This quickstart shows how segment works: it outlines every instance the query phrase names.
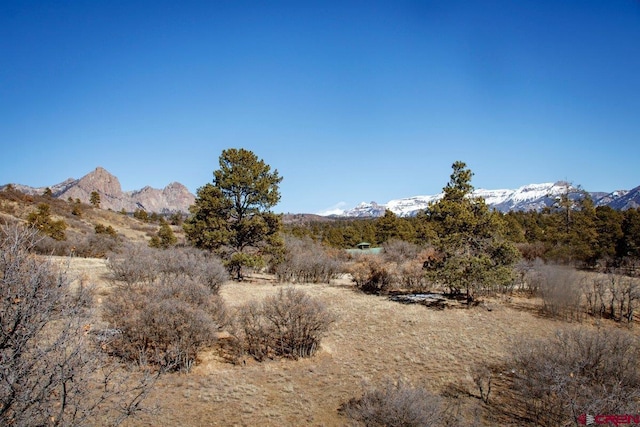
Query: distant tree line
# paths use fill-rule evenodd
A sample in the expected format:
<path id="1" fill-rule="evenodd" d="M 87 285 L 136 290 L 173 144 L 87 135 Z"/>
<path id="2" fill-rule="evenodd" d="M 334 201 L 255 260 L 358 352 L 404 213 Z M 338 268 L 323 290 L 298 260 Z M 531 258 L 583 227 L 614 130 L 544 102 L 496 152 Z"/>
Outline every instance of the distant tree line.
<path id="1" fill-rule="evenodd" d="M 506 213 L 495 212 L 502 220 L 504 237 L 516 245 L 526 260 L 541 259 L 545 261 L 573 265 L 582 268 L 597 268 L 606 269 L 637 266 L 640 262 L 640 208 L 619 211 L 607 206 L 595 207 L 588 195 L 573 202 L 569 208 L 561 200 L 553 206 L 537 211 L 514 211 Z M 335 248 L 353 248 L 360 242 L 368 242 L 377 247 L 393 240 L 400 240 L 420 245 L 433 245 L 437 240 L 438 220 L 428 208 L 412 217 L 401 217 L 388 210 L 380 218 L 327 220 L 283 225 L 286 232 L 297 237 L 307 237 Z"/>

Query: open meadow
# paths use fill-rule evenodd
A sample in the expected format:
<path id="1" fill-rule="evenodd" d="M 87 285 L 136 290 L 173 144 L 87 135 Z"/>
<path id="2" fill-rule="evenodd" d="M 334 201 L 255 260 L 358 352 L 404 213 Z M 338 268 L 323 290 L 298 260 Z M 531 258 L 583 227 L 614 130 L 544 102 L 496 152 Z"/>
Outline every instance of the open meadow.
<path id="1" fill-rule="evenodd" d="M 552 336 L 557 329 L 565 327 L 567 322 L 541 317 L 537 298 L 505 297 L 489 299 L 483 304 L 470 308 L 437 310 L 416 304 L 408 305 L 390 301 L 387 297 L 364 294 L 355 290 L 347 277 L 328 284 L 302 284 L 294 285 L 275 283 L 271 276 L 260 275 L 241 282 L 229 281 L 222 286 L 220 293 L 229 307 L 236 307 L 245 302 L 276 293 L 279 288 L 294 286 L 323 302 L 337 319 L 322 342 L 320 351 L 312 357 L 298 360 L 270 360 L 258 362 L 247 356 L 235 364 L 223 359 L 217 347 L 201 352 L 197 365 L 189 373 L 168 373 L 160 378 L 144 405 L 152 410 L 126 422 L 129 426 L 235 426 L 343 426 L 349 421 L 337 412 L 341 404 L 362 394 L 365 388 L 397 380 L 424 387 L 436 394 L 447 396 L 447 410 L 456 414 L 461 425 L 518 425 L 509 415 L 488 407 L 481 399 L 472 375 L 478 366 L 498 364 L 509 356 L 509 350 L 523 338 L 543 338 Z M 67 267 L 69 275 L 93 287 L 98 308 L 104 296 L 113 291 L 105 259 L 58 258 Z M 585 319 L 579 326 L 595 326 L 594 322 Z M 495 388 L 502 386 L 499 377 L 494 383 Z M 507 376 L 511 373 L 506 371 L 496 374 Z M 91 327 L 101 327 L 99 321 Z"/>
<path id="2" fill-rule="evenodd" d="M 50 398 L 37 401 L 40 412 L 23 416 L 26 399 L 11 401 L 5 419 L 16 425 L 31 425 L 36 418 L 52 422 L 71 418 L 73 425 L 178 426 L 364 426 L 380 425 L 459 426 L 538 426 L 574 425 L 587 414 L 640 414 L 640 336 L 637 312 L 640 300 L 640 279 L 612 271 L 599 273 L 552 261 L 572 247 L 521 242 L 518 251 L 496 239 L 497 246 L 482 249 L 502 258 L 495 260 L 513 268 L 514 275 L 489 275 L 489 280 L 475 280 L 472 297 L 463 293 L 469 277 L 459 275 L 455 262 L 447 267 L 434 249 L 396 240 L 385 242 L 382 255 L 353 256 L 338 247 L 328 247 L 313 239 L 295 237 L 306 227 L 290 228 L 284 243 L 284 258 L 271 275 L 247 267 L 241 280 L 231 280 L 221 260 L 188 244 L 188 235 L 181 225 L 99 209 L 85 205 L 4 191 L 0 209 L 7 233 L 2 239 L 3 269 L 22 271 L 18 276 L 5 275 L 4 319 L 8 322 L 34 315 L 31 351 L 42 351 L 46 358 L 8 348 L 4 350 L 25 368 L 20 379 L 25 384 L 45 378 L 60 365 L 69 367 L 51 388 L 44 381 L 43 392 Z M 291 358 L 292 353 L 277 353 L 285 338 L 273 329 L 255 329 L 259 339 L 276 339 L 263 354 L 254 353 L 247 321 L 265 322 L 266 310 L 251 318 L 251 310 L 292 288 L 310 298 L 302 306 L 302 324 L 310 320 L 310 310 L 322 305 L 331 320 L 306 357 Z M 443 305 L 404 304 L 390 299 L 396 291 L 459 291 Z M 382 218 L 374 222 L 318 223 L 308 229 L 328 228 L 325 235 L 342 235 L 337 226 L 359 227 L 384 225 L 389 219 L 397 226 L 408 219 Z M 31 221 L 62 239 L 36 237 L 34 229 L 11 228 Z M 71 284 L 72 292 L 58 285 L 57 275 L 43 260 L 53 261 Z M 60 402 L 66 402 L 63 386 L 73 386 L 74 403 L 57 413 Z M 458 273 L 458 284 L 439 281 L 434 272 Z M 421 421 L 393 423 L 380 420 L 401 419 L 404 414 L 416 414 Z M 163 372 L 149 388 L 142 371 Z M 59 330 L 60 345 L 38 348 Z M 21 251 L 12 236 L 22 236 L 31 251 Z M 16 371 L 7 357 L 3 373 Z M 141 376 L 144 386 L 137 398 L 135 386 Z M 82 404 L 87 395 L 98 404 Z M 23 329 L 13 328 L 18 342 Z M 516 252 L 524 258 L 516 267 Z M 31 297 L 39 292 L 44 300 Z"/>

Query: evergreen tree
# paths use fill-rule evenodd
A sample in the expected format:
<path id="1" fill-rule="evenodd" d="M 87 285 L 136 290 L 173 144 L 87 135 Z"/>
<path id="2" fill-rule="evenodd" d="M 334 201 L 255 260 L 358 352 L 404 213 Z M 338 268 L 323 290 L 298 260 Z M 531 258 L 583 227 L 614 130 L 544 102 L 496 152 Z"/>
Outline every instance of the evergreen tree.
<path id="1" fill-rule="evenodd" d="M 604 260 L 608 265 L 616 261 L 617 249 L 624 235 L 622 227 L 624 217 L 623 213 L 608 206 L 598 206 L 596 209 L 596 228 L 597 232 L 596 253 L 597 260 Z"/>
<path id="2" fill-rule="evenodd" d="M 175 225 L 178 226 L 182 225 L 184 218 L 183 219 L 183 214 L 180 212 L 173 212 L 169 217 L 169 221 L 171 225 Z"/>
<path id="3" fill-rule="evenodd" d="M 194 246 L 215 251 L 222 257 L 231 272 L 237 279 L 241 279 L 243 266 L 252 267 L 263 265 L 266 256 L 278 257 L 284 248 L 280 234 L 282 217 L 269 211 L 280 201 L 279 185 L 282 180 L 277 170 L 271 171 L 271 167 L 252 152 L 244 149 L 228 149 L 223 151 L 219 159 L 220 169 L 214 171 L 214 181 L 198 189 L 195 203 L 190 208 L 191 215 L 183 225 L 187 238 Z"/>
<path id="4" fill-rule="evenodd" d="M 452 165 L 453 171 L 449 182 L 444 189 L 444 195 L 442 199 L 430 205 L 427 214 L 437 234 L 435 245 L 441 256 L 441 261 L 427 273 L 431 279 L 449 288 L 452 293 L 460 293 L 464 290 L 469 301 L 473 299 L 474 294 L 480 291 L 491 291 L 494 286 L 506 285 L 514 280 L 513 266 L 519 257 L 519 253 L 512 243 L 504 239 L 504 223 L 500 214 L 490 210 L 483 199 L 471 197 L 473 189 L 471 182 L 472 173 L 463 162 L 457 161 Z"/>
<path id="5" fill-rule="evenodd" d="M 591 197 L 585 193 L 583 198 L 576 201 L 575 206 L 569 226 L 568 241 L 572 256 L 572 259 L 580 263 L 590 266 L 594 266 L 597 260 L 597 244 L 598 236 L 596 226 L 597 218 L 595 208 Z"/>
<path id="6" fill-rule="evenodd" d="M 590 195 L 578 187 L 574 187 L 565 182 L 565 190 L 557 197 L 553 206 L 543 211 L 544 231 L 544 240 L 549 246 L 548 258 L 564 263 L 581 263 L 585 265 L 595 265 L 597 237 L 596 222 L 597 218 L 594 205 Z"/>
<path id="7" fill-rule="evenodd" d="M 376 243 L 379 244 L 395 239 L 407 241 L 413 241 L 414 231 L 409 222 L 399 217 L 391 211 L 387 209 L 384 215 L 375 221 L 376 233 Z"/>
<path id="8" fill-rule="evenodd" d="M 370 243 L 380 244 L 385 242 L 393 238 L 397 237 L 398 233 L 398 219 L 397 215 L 390 210 L 386 208 L 384 215 L 380 217 L 375 220 L 376 233 L 376 237 L 375 242 Z"/>
<path id="9" fill-rule="evenodd" d="M 429 245 L 433 243 L 437 238 L 437 234 L 434 229 L 431 223 L 430 216 L 426 210 L 420 210 L 417 214 L 412 220 L 413 224 L 414 234 L 414 243 L 418 245 Z"/>
<path id="10" fill-rule="evenodd" d="M 145 210 L 138 208 L 134 211 L 133 216 L 133 217 L 140 220 L 144 222 L 149 222 L 149 215 Z"/>
<path id="11" fill-rule="evenodd" d="M 97 208 L 99 208 L 101 203 L 100 194 L 96 191 L 92 191 L 90 195 L 90 204 Z"/>
<path id="12" fill-rule="evenodd" d="M 167 222 L 163 220 L 156 235 L 152 237 L 149 246 L 153 247 L 166 249 L 176 244 L 177 243 L 177 239 L 171 227 Z"/>
<path id="13" fill-rule="evenodd" d="M 624 212 L 624 217 L 622 225 L 623 236 L 619 244 L 618 253 L 619 258 L 624 259 L 627 261 L 634 260 L 637 262 L 640 257 L 640 208 L 635 209 L 630 209 Z"/>
<path id="14" fill-rule="evenodd" d="M 343 227 L 344 247 L 347 248 L 352 248 L 362 241 L 364 240 L 360 238 L 360 234 L 353 225 L 347 224 Z"/>
<path id="15" fill-rule="evenodd" d="M 65 231 L 68 225 L 62 220 L 53 220 L 51 217 L 51 206 L 45 203 L 38 204 L 37 210 L 30 213 L 27 218 L 27 221 L 29 225 L 36 228 L 41 232 L 51 237 L 56 240 L 65 240 L 66 236 Z"/>
<path id="16" fill-rule="evenodd" d="M 74 203 L 70 197 L 70 201 L 73 205 L 72 204 L 72 209 L 71 211 L 72 215 L 80 217 L 81 215 L 82 217 L 82 206 L 79 200 L 78 200 L 75 202 Z"/>
<path id="17" fill-rule="evenodd" d="M 530 243 L 546 241 L 545 234 L 545 223 L 542 212 L 532 211 L 529 212 L 516 212 L 511 214 L 520 220 L 519 221 L 523 227 L 525 240 Z"/>
<path id="18" fill-rule="evenodd" d="M 323 243 L 329 246 L 336 248 L 342 248 L 347 247 L 346 244 L 342 227 L 338 226 L 330 227 L 323 236 Z"/>
<path id="19" fill-rule="evenodd" d="M 517 214 L 512 211 L 502 215 L 502 219 L 504 220 L 505 224 L 505 237 L 511 241 L 515 243 L 521 243 L 526 242 L 526 238 L 525 229 L 518 219 Z"/>
<path id="20" fill-rule="evenodd" d="M 117 231 L 110 225 L 106 226 L 102 224 L 99 223 L 94 226 L 94 232 L 97 234 L 105 234 L 110 236 L 111 237 L 116 238 L 117 236 Z"/>

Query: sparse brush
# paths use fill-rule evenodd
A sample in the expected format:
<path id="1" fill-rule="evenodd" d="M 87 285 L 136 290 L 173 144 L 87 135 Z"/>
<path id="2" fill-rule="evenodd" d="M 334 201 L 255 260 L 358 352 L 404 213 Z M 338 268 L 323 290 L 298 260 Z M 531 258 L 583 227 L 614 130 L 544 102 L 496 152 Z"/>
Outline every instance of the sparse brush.
<path id="1" fill-rule="evenodd" d="M 515 404 L 523 408 L 531 422 L 543 426 L 571 425 L 580 414 L 620 414 L 635 413 L 640 396 L 640 343 L 637 337 L 620 330 L 593 330 L 582 328 L 559 330 L 553 338 L 544 340 L 526 340 L 514 347 L 511 368 L 513 375 L 512 392 L 508 397 Z"/>
<path id="2" fill-rule="evenodd" d="M 245 343 L 247 353 L 259 360 L 271 357 L 279 357 L 300 358 L 313 356 L 318 349 L 322 338 L 335 319 L 321 302 L 311 297 L 304 292 L 293 288 L 282 289 L 275 295 L 266 297 L 262 302 L 251 302 L 244 305 L 240 308 L 238 316 L 238 329 L 242 334 L 242 338 Z"/>
<path id="3" fill-rule="evenodd" d="M 91 299 L 84 285 L 72 290 L 68 277 L 50 262 L 32 253 L 40 238 L 36 230 L 13 225 L 0 227 L 0 367 L 0 424 L 4 426 L 75 426 L 93 424 L 97 416 L 107 425 L 117 425 L 140 410 L 141 403 L 153 384 L 143 374 L 139 382 L 129 376 L 124 377 L 113 374 L 121 368 L 96 350 L 88 333 L 90 317 Z"/>
<path id="4" fill-rule="evenodd" d="M 360 290 L 366 293 L 377 294 L 384 294 L 388 292 L 393 284 L 396 280 L 391 272 L 391 266 L 382 262 L 380 259 L 373 256 L 362 256 L 348 269 L 356 286 Z"/>
<path id="5" fill-rule="evenodd" d="M 189 371 L 195 362 L 199 350 L 214 343 L 216 339 L 216 333 L 227 320 L 227 312 L 223 300 L 205 286 L 190 280 L 173 280 L 166 278 L 158 282 L 137 286 L 125 286 L 107 297 L 104 304 L 104 319 L 109 322 L 111 328 L 119 332 L 109 341 L 104 344 L 110 352 L 128 361 L 136 362 L 141 365 L 154 365 L 166 370 Z"/>
<path id="6" fill-rule="evenodd" d="M 327 283 L 339 276 L 342 272 L 342 264 L 336 257 L 331 255 L 327 249 L 321 244 L 315 242 L 308 237 L 301 239 L 291 236 L 287 236 L 285 243 L 286 252 L 283 261 L 277 265 L 275 270 L 277 279 L 281 282 L 322 283 Z"/>
<path id="7" fill-rule="evenodd" d="M 581 276 L 575 269 L 561 266 L 553 265 L 538 264 L 529 273 L 528 280 L 533 288 L 537 289 L 543 301 L 543 305 L 542 309 L 544 313 L 553 317 L 561 317 L 570 320 L 581 320 L 583 313 L 582 305 L 583 295 L 583 285 Z"/>
<path id="8" fill-rule="evenodd" d="M 366 390 L 360 398 L 353 398 L 340 406 L 339 412 L 344 416 L 350 419 L 354 426 L 379 427 L 426 427 L 443 425 L 444 418 L 444 407 L 442 399 L 423 388 L 410 386 L 401 381 L 394 383 L 389 381 L 381 387 Z"/>

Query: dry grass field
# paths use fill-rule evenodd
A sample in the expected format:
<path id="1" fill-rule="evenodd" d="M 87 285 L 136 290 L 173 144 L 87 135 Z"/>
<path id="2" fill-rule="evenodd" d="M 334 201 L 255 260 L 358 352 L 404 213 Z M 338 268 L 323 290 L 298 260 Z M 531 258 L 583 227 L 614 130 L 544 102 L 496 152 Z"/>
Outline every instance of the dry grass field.
<path id="1" fill-rule="evenodd" d="M 278 284 L 269 276 L 254 276 L 243 282 L 229 281 L 222 286 L 221 294 L 228 307 L 232 308 L 277 292 L 286 285 L 300 288 L 324 303 L 337 319 L 323 340 L 319 352 L 309 359 L 256 361 L 248 357 L 236 365 L 228 362 L 217 347 L 200 352 L 198 364 L 188 373 L 174 373 L 162 375 L 144 404 L 148 410 L 125 422 L 126 426 L 346 426 L 350 421 L 338 413 L 338 407 L 350 399 L 359 397 L 365 389 L 398 380 L 424 388 L 445 397 L 448 411 L 464 426 L 518 426 L 517 411 L 501 400 L 500 390 L 508 386 L 509 371 L 498 372 L 493 384 L 490 405 L 483 402 L 473 378 L 478 366 L 498 365 L 509 357 L 510 349 L 523 338 L 546 338 L 562 327 L 583 327 L 628 328 L 627 324 L 589 318 L 573 323 L 542 316 L 540 300 L 514 296 L 490 299 L 473 308 L 450 308 L 438 310 L 419 305 L 400 304 L 382 296 L 367 295 L 356 291 L 347 277 L 328 284 Z M 124 241 L 146 242 L 157 230 L 157 224 L 147 224 L 129 216 L 85 206 L 81 217 L 70 215 L 68 204 L 53 203 L 56 218 L 63 218 L 69 225 L 68 234 L 78 242 L 93 235 L 95 225 L 112 226 Z M 110 274 L 105 259 L 74 257 L 53 257 L 67 272 L 74 284 L 91 287 L 94 291 L 95 317 L 89 328 L 96 331 L 108 326 L 99 319 L 102 300 L 116 289 L 109 279 Z M 7 199 L 0 202 L 0 214 L 3 220 L 19 219 L 23 221 L 34 208 L 33 204 Z M 174 228 L 178 241 L 185 241 L 180 226 Z M 636 326 L 630 329 L 635 334 L 639 333 L 636 316 Z"/>
<path id="2" fill-rule="evenodd" d="M 354 290 L 346 278 L 331 283 L 296 285 L 323 302 L 338 318 L 322 342 L 321 350 L 312 358 L 297 360 L 272 360 L 259 363 L 249 358 L 235 365 L 224 360 L 215 347 L 202 353 L 198 365 L 188 373 L 167 374 L 160 378 L 145 405 L 153 410 L 127 422 L 131 426 L 344 426 L 349 422 L 336 411 L 342 403 L 361 394 L 365 387 L 380 385 L 385 381 L 402 379 L 414 385 L 423 386 L 436 393 L 449 395 L 450 410 L 465 414 L 463 425 L 518 425 L 484 407 L 472 378 L 474 365 L 498 363 L 507 356 L 509 348 L 522 337 L 546 337 L 567 323 L 542 317 L 538 313 L 536 300 L 523 298 L 495 299 L 475 308 L 435 310 L 419 305 L 404 305 L 380 296 L 365 295 Z M 58 258 L 75 282 L 95 287 L 97 304 L 111 290 L 105 259 Z M 220 292 L 229 308 L 271 294 L 287 284 L 276 284 L 270 277 L 265 276 L 242 282 L 227 282 Z M 101 327 L 98 320 L 93 327 Z"/>

